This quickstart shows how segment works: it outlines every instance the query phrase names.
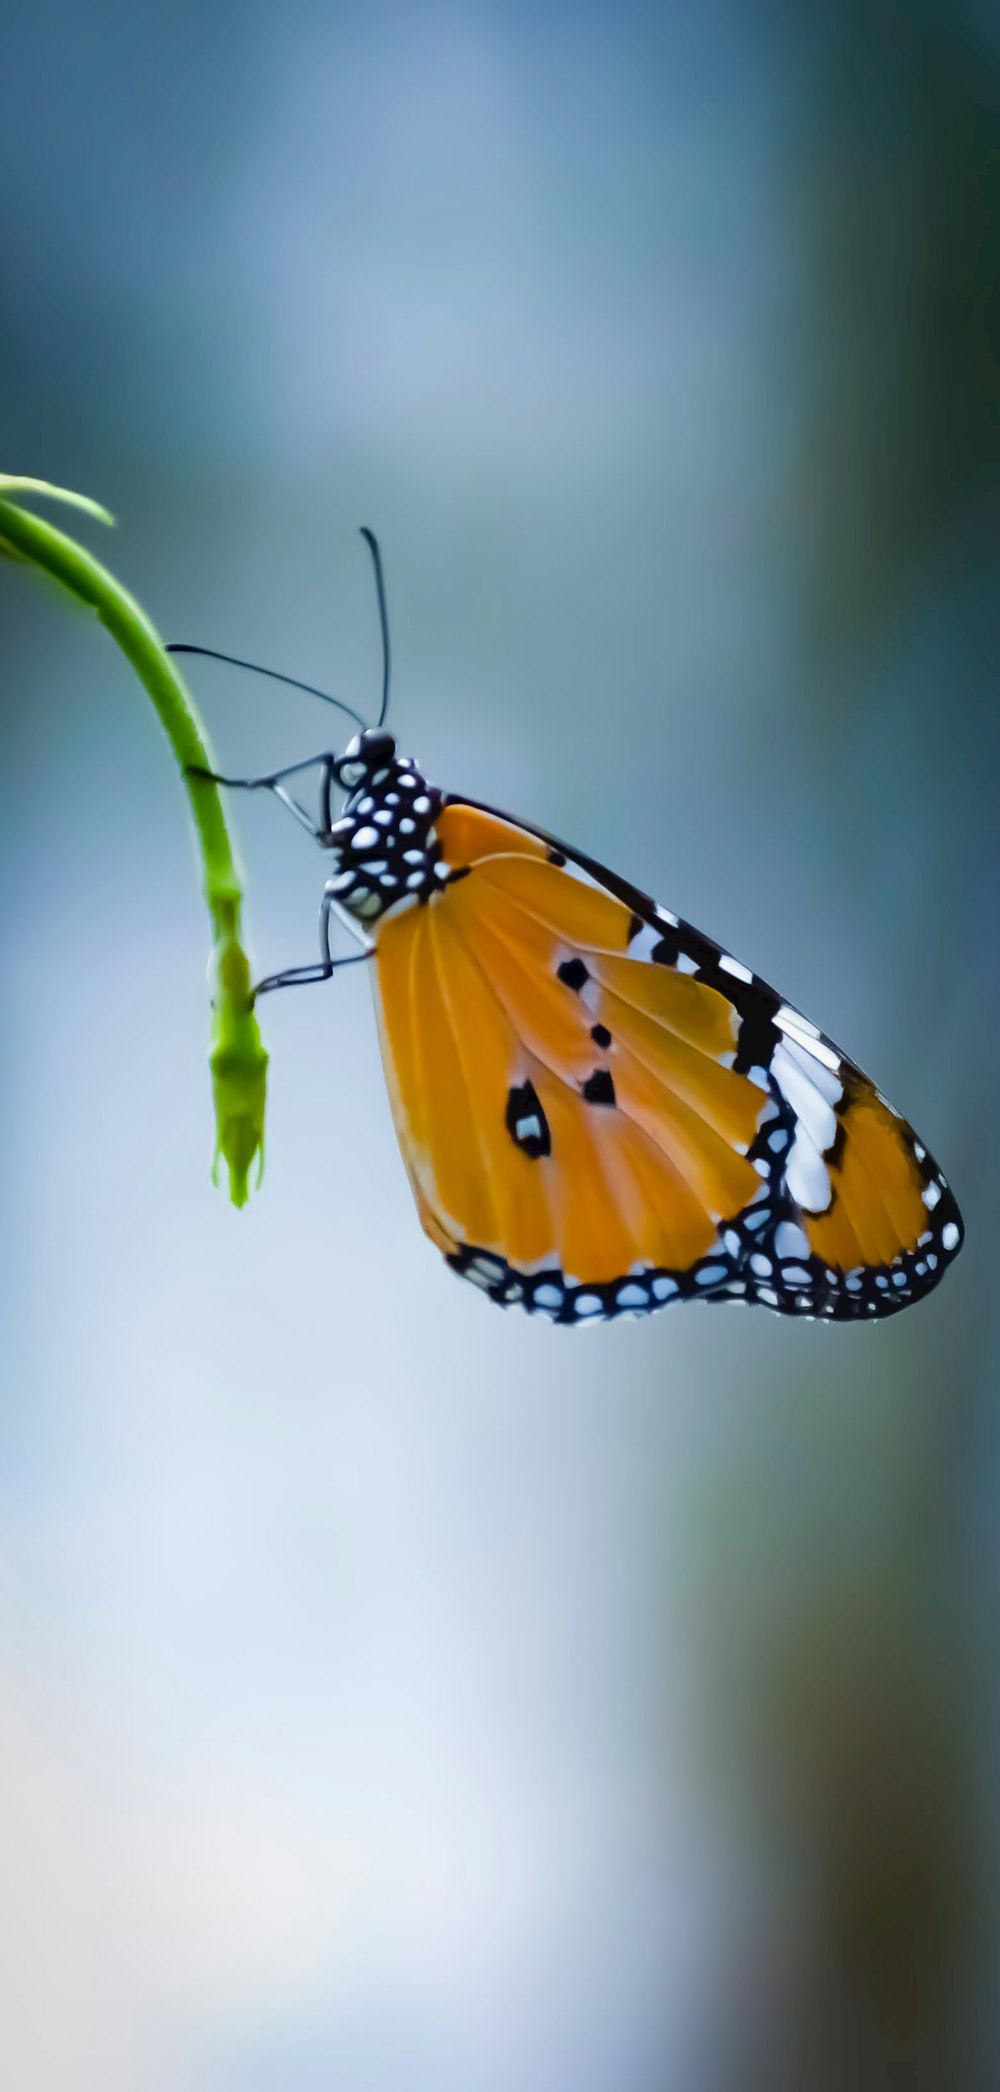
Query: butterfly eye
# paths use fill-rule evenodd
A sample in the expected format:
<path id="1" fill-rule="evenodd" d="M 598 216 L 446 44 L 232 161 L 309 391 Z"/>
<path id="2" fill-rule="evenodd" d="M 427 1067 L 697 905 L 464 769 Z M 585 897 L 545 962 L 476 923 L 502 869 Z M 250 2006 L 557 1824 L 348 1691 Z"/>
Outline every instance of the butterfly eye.
<path id="1" fill-rule="evenodd" d="M 368 767 L 374 767 L 390 761 L 395 754 L 395 741 L 393 735 L 387 731 L 377 728 L 366 728 L 359 738 L 361 753 Z"/>

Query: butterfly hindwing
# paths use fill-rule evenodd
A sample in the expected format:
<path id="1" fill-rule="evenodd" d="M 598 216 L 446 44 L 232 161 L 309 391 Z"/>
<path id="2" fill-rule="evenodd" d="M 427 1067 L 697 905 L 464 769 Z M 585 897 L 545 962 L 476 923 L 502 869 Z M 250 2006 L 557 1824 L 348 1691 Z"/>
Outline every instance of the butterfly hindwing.
<path id="1" fill-rule="evenodd" d="M 854 1318 L 889 1313 L 931 1289 L 962 1240 L 955 1200 L 925 1149 L 854 1064 L 736 959 L 605 868 L 542 833 L 471 802 L 449 798 L 435 814 L 438 885 L 432 896 L 386 912 L 374 930 L 381 1041 L 396 1127 L 424 1226 L 455 1268 L 505 1304 L 515 1302 L 567 1322 L 655 1309 L 675 1298 L 745 1299 L 793 1313 Z"/>

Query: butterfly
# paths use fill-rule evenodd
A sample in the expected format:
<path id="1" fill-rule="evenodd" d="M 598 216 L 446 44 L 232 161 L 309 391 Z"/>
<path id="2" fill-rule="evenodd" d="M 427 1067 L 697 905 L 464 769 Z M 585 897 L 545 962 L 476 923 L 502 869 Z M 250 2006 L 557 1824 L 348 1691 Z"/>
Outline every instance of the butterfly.
<path id="1" fill-rule="evenodd" d="M 255 993 L 330 976 L 344 964 L 368 963 L 373 980 L 384 1071 L 396 1133 L 423 1228 L 452 1268 L 499 1304 L 543 1313 L 562 1325 L 649 1313 L 679 1300 L 746 1301 L 792 1315 L 855 1321 L 893 1314 L 931 1292 L 961 1247 L 964 1229 L 954 1196 L 925 1146 L 860 1068 L 750 968 L 604 865 L 530 823 L 432 784 L 386 728 L 390 658 L 383 572 L 376 538 L 364 530 L 374 566 L 383 648 L 382 708 L 375 726 L 314 687 L 263 669 L 348 711 L 360 729 L 347 746 L 259 778 L 215 781 L 275 793 L 327 851 L 333 870 L 322 895 L 320 962 L 267 977 Z M 319 766 L 319 821 L 288 790 L 289 778 Z M 349 958 L 332 957 L 331 917 L 349 926 L 363 947 Z M 175 647 L 252 667 L 208 648 Z"/>

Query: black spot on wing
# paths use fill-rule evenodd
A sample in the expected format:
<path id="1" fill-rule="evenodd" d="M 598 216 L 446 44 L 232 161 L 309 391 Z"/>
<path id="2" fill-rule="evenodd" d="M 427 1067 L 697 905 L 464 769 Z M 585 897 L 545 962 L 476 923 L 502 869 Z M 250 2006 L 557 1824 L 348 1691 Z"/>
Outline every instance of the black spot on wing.
<path id="1" fill-rule="evenodd" d="M 609 1048 L 612 1042 L 612 1034 L 604 1024 L 598 1022 L 591 1028 L 590 1035 L 592 1040 L 603 1050 Z"/>
<path id="2" fill-rule="evenodd" d="M 532 1083 L 527 1081 L 520 1085 L 512 1086 L 508 1094 L 505 1121 L 506 1127 L 515 1145 L 532 1160 L 551 1154 L 551 1136 L 545 1113 Z"/>
<path id="3" fill-rule="evenodd" d="M 678 931 L 667 926 L 652 951 L 651 957 L 654 963 L 676 966 L 681 949 L 681 939 Z"/>
<path id="4" fill-rule="evenodd" d="M 844 1088 L 837 1109 L 837 1124 L 833 1144 L 825 1153 L 824 1159 L 828 1169 L 831 1173 L 842 1166 L 846 1144 L 847 1132 L 846 1120 L 843 1115 L 847 1108 L 848 1100 L 848 1090 Z"/>
<path id="5" fill-rule="evenodd" d="M 736 1073 L 747 1074 L 751 1068 L 757 1067 L 769 1070 L 773 1054 L 781 1036 L 774 1021 L 779 1005 L 778 996 L 763 983 L 755 980 L 752 990 L 726 979 L 724 991 L 742 1015 L 733 1066 Z"/>
<path id="6" fill-rule="evenodd" d="M 574 957 L 561 963 L 557 970 L 557 977 L 565 985 L 575 992 L 579 993 L 590 977 L 589 970 L 582 958 Z"/>
<path id="7" fill-rule="evenodd" d="M 582 1090 L 583 1096 L 588 1103 L 614 1107 L 616 1101 L 614 1083 L 608 1070 L 600 1068 L 593 1071 L 584 1082 Z"/>
<path id="8" fill-rule="evenodd" d="M 550 864 L 559 867 L 564 867 L 567 862 L 566 856 L 560 849 L 550 846 L 547 850 L 547 859 Z"/>

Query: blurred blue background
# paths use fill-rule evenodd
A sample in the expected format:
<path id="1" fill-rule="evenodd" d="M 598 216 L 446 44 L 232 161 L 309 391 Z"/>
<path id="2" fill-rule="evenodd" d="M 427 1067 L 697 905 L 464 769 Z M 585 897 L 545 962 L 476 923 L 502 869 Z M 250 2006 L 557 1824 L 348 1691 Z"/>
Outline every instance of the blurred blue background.
<path id="1" fill-rule="evenodd" d="M 211 1188 L 204 919 L 181 789 L 149 704 L 104 633 L 29 575 L 0 571 L 3 1211 L 0 1484 L 0 2074 L 18 2092 L 623 2092 L 996 2086 L 1000 1796 L 997 1154 L 996 262 L 997 24 L 975 4 L 503 6 L 12 2 L 0 16 L 0 464 L 95 495 L 121 520 L 114 544 L 91 537 L 169 635 L 233 649 L 373 704 L 380 663 L 360 521 L 382 534 L 394 631 L 396 731 L 434 779 L 563 832 L 723 940 L 844 1043 L 916 1124 L 956 1185 L 970 1240 L 956 1271 L 924 1307 L 874 1330 L 689 1311 L 576 1335 L 496 1310 L 450 1277 L 420 1233 L 394 1143 L 364 978 L 273 999 L 262 1012 L 272 1060 L 266 1184 L 242 1214 Z M 323 864 L 279 807 L 235 804 L 257 970 L 311 958 Z M 329 717 L 305 698 L 206 664 L 192 677 L 223 765 L 249 773 L 322 748 Z"/>

